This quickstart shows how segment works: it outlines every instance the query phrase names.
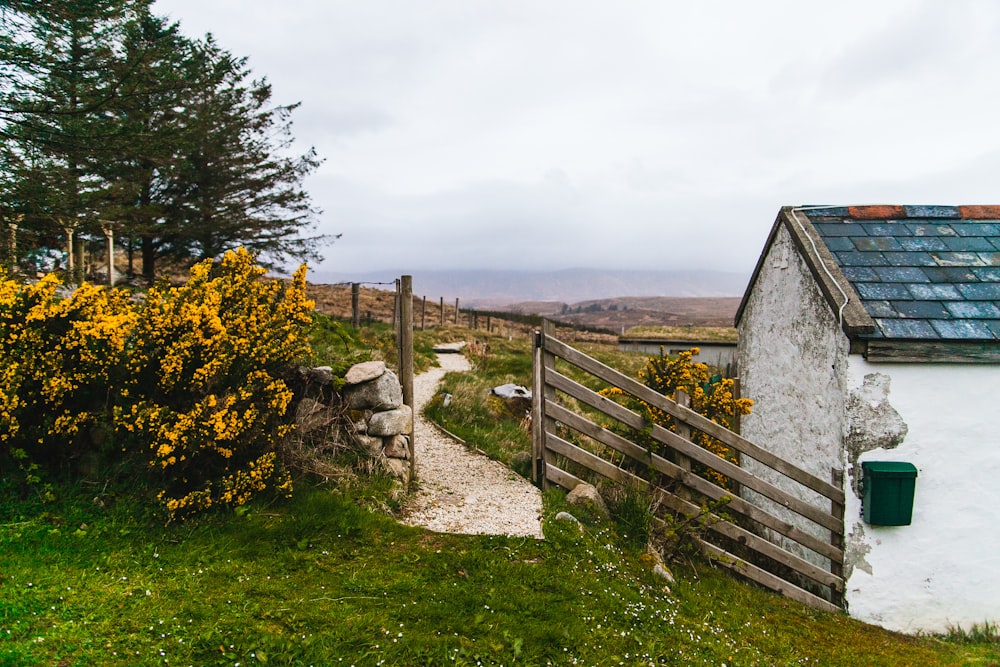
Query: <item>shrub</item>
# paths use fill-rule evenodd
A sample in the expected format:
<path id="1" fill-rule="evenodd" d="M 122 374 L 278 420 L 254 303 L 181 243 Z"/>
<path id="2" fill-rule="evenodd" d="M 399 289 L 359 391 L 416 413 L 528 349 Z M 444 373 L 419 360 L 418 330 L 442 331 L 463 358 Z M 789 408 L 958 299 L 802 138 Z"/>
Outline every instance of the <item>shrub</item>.
<path id="1" fill-rule="evenodd" d="M 691 348 L 672 357 L 664 354 L 649 358 L 645 365 L 638 373 L 638 378 L 647 386 L 672 399 L 679 390 L 686 392 L 690 398 L 690 409 L 727 428 L 731 428 L 736 415 L 749 415 L 753 404 L 751 399 L 734 397 L 734 379 L 711 374 L 706 364 L 693 362 L 691 358 L 699 353 L 698 348 Z M 691 435 L 692 441 L 728 461 L 738 463 L 736 452 L 708 434 L 694 430 Z M 677 426 L 675 419 L 664 411 L 644 401 L 634 401 L 634 406 L 645 413 L 648 421 L 676 432 Z M 717 472 L 695 462 L 693 467 L 700 475 L 730 490 L 732 485 L 729 479 Z M 664 447 L 649 436 L 641 438 L 647 447 L 661 454 Z M 622 392 L 617 389 L 601 391 L 605 395 L 622 397 Z"/>
<path id="2" fill-rule="evenodd" d="M 305 298 L 305 267 L 300 267 L 289 283 L 265 280 L 251 253 L 242 249 L 226 253 L 217 264 L 208 259 L 192 268 L 189 281 L 179 288 L 155 286 L 138 305 L 123 291 L 83 285 L 68 299 L 56 298 L 57 279 L 50 275 L 35 285 L 22 286 L 5 279 L 0 284 L 0 347 L 8 362 L 0 373 L 0 445 L 19 462 L 28 483 L 38 483 L 40 468 L 66 464 L 81 456 L 108 452 L 111 439 L 114 455 L 142 471 L 171 520 L 217 504 L 239 506 L 267 487 L 291 493 L 290 477 L 275 463 L 278 441 L 294 427 L 285 418 L 293 394 L 280 378 L 281 369 L 308 355 L 307 327 L 311 324 L 312 303 Z M 106 426 L 106 437 L 94 438 L 83 432 L 84 426 Z"/>

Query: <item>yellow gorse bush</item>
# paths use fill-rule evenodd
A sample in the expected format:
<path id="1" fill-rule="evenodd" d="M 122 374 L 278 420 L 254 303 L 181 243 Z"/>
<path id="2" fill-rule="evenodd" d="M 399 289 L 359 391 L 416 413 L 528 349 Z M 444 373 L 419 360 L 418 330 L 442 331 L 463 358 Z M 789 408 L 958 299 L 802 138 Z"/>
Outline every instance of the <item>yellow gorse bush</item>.
<path id="1" fill-rule="evenodd" d="M 727 428 L 732 428 L 735 415 L 749 415 L 754 401 L 747 398 L 737 398 L 734 393 L 734 379 L 711 374 L 707 364 L 695 362 L 691 359 L 699 353 L 699 348 L 690 348 L 672 357 L 664 354 L 649 358 L 646 364 L 638 373 L 638 379 L 646 385 L 672 400 L 680 389 L 690 397 L 690 409 Z M 691 434 L 692 441 L 720 457 L 733 463 L 738 463 L 736 452 L 718 440 L 703 432 L 695 431 Z M 644 401 L 635 401 L 650 422 L 664 427 L 676 432 L 677 424 L 671 415 Z M 730 480 L 714 470 L 695 464 L 697 471 L 706 478 L 726 488 L 731 488 Z M 604 395 L 621 397 L 621 390 L 605 390 Z M 657 450 L 662 447 L 649 437 L 648 445 Z"/>
<path id="2" fill-rule="evenodd" d="M 141 302 L 133 301 L 127 292 L 84 284 L 67 299 L 56 298 L 57 278 L 50 276 L 33 285 L 21 285 L 0 275 L 0 350 L 6 363 L 0 369 L 0 454 L 8 453 L 32 466 L 59 464 L 100 446 L 85 431 L 100 425 L 112 434 L 116 457 L 139 466 L 150 478 L 156 495 L 172 520 L 215 505 L 241 505 L 266 488 L 291 493 L 290 476 L 278 466 L 275 448 L 293 427 L 285 417 L 293 396 L 280 376 L 281 370 L 310 353 L 306 334 L 314 304 L 305 296 L 305 266 L 300 267 L 289 283 L 264 279 L 264 270 L 245 249 L 227 252 L 219 262 L 205 261 L 192 268 L 188 282 L 179 287 L 154 287 Z"/>

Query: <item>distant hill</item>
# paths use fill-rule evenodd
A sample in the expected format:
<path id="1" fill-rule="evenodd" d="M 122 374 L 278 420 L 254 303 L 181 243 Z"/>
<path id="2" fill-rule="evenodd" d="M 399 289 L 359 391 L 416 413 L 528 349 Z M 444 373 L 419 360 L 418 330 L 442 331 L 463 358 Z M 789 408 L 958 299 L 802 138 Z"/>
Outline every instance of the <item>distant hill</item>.
<path id="1" fill-rule="evenodd" d="M 640 271 L 585 269 L 568 269 L 550 272 L 492 270 L 445 270 L 383 271 L 348 274 L 324 271 L 310 272 L 309 281 L 316 283 L 390 283 L 403 274 L 413 275 L 413 294 L 433 299 L 444 298 L 447 302 L 459 298 L 463 306 L 481 309 L 500 308 L 526 302 L 574 303 L 620 297 L 741 297 L 750 276 L 743 273 L 712 271 Z"/>

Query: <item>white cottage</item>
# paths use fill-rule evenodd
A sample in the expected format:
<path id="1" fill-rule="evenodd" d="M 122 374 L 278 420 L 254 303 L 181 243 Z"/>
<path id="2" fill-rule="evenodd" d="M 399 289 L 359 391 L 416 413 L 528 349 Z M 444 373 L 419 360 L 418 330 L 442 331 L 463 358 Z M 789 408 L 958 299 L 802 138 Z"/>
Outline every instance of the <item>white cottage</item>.
<path id="1" fill-rule="evenodd" d="M 1000 206 L 861 206 L 857 207 L 784 207 L 776 219 L 738 312 L 738 364 L 744 395 L 755 400 L 754 413 L 743 420 L 742 434 L 750 440 L 824 478 L 842 469 L 845 489 L 845 599 L 850 616 L 895 630 L 940 632 L 955 626 L 1000 621 L 1000 425 L 1000 296 Z"/>

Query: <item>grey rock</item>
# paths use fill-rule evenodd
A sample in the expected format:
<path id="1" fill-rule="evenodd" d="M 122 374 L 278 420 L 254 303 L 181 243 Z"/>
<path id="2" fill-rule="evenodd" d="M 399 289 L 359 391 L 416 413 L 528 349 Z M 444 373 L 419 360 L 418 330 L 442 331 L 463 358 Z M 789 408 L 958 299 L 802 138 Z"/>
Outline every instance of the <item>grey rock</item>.
<path id="1" fill-rule="evenodd" d="M 382 361 L 369 361 L 356 364 L 349 369 L 346 374 L 344 380 L 347 385 L 356 385 L 376 379 L 385 373 L 387 369 L 386 364 Z"/>
<path id="2" fill-rule="evenodd" d="M 566 497 L 567 502 L 572 505 L 589 509 L 605 519 L 610 517 L 610 513 L 605 502 L 596 488 L 590 484 L 582 483 L 576 486 Z"/>
<path id="3" fill-rule="evenodd" d="M 308 370 L 308 381 L 317 383 L 321 385 L 328 386 L 334 384 L 334 377 L 331 366 L 320 366 Z"/>
<path id="4" fill-rule="evenodd" d="M 343 396 L 348 408 L 360 410 L 369 409 L 377 411 L 395 409 L 402 405 L 402 389 L 396 374 L 387 370 L 372 380 L 360 384 L 348 385 L 343 391 Z"/>
<path id="5" fill-rule="evenodd" d="M 403 459 L 389 458 L 382 459 L 382 464 L 388 472 L 405 483 L 409 480 L 409 463 Z"/>
<path id="6" fill-rule="evenodd" d="M 371 457 L 376 458 L 382 455 L 383 449 L 383 439 L 380 437 L 375 437 L 359 433 L 354 436 L 355 442 L 368 453 Z"/>
<path id="7" fill-rule="evenodd" d="M 523 398 L 530 401 L 532 397 L 532 391 L 520 385 L 509 383 L 492 388 L 492 393 L 497 396 L 507 399 L 516 398 Z"/>
<path id="8" fill-rule="evenodd" d="M 654 575 L 664 580 L 669 584 L 675 583 L 674 577 L 669 569 L 663 563 L 655 563 L 653 570 Z"/>
<path id="9" fill-rule="evenodd" d="M 401 405 L 392 410 L 377 412 L 372 415 L 368 422 L 368 434 L 374 436 L 393 436 L 412 432 L 413 418 L 412 409 L 405 405 Z"/>
<path id="10" fill-rule="evenodd" d="M 382 452 L 385 456 L 390 458 L 407 459 L 409 456 L 409 437 L 405 435 L 396 435 L 394 436 L 385 438 Z"/>

